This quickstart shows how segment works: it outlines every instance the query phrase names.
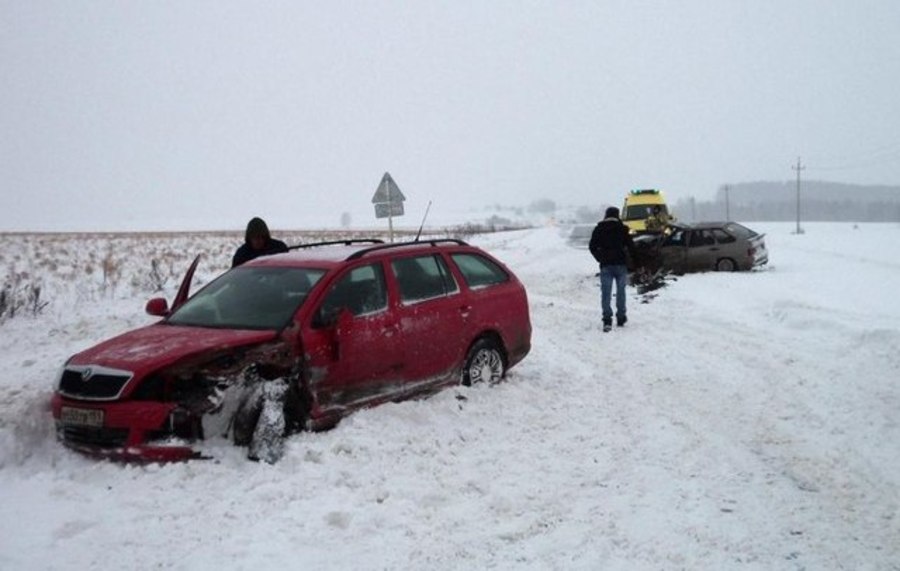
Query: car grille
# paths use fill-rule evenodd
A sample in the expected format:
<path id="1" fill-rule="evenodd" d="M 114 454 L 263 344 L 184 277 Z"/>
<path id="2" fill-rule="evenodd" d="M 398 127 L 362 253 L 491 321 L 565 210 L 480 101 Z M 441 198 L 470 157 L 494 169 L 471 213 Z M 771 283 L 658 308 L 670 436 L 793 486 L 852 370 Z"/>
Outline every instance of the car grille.
<path id="1" fill-rule="evenodd" d="M 60 381 L 59 392 L 67 397 L 84 400 L 114 400 L 119 397 L 127 383 L 133 376 L 131 372 L 96 366 L 69 366 L 63 371 Z"/>
<path id="2" fill-rule="evenodd" d="M 119 448 L 124 446 L 129 432 L 127 428 L 100 428 L 63 425 L 59 427 L 59 436 L 65 443 L 74 445 L 85 446 L 104 449 L 113 448 Z"/>

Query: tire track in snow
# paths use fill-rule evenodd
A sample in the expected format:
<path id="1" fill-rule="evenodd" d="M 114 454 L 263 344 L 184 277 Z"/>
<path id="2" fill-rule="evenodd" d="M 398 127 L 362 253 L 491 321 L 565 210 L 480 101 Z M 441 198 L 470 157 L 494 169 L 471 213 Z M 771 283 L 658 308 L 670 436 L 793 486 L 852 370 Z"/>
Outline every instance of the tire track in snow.
<path id="1" fill-rule="evenodd" d="M 735 297 L 735 310 L 718 315 L 697 302 L 668 298 L 664 289 L 653 303 L 636 307 L 634 297 L 629 297 L 630 322 L 623 332 L 604 334 L 590 330 L 600 316 L 597 289 L 584 287 L 590 278 L 566 276 L 562 271 L 573 266 L 572 253 L 560 247 L 558 252 L 542 254 L 543 263 L 532 262 L 517 271 L 526 283 L 531 266 L 545 272 L 560 271 L 560 279 L 549 283 L 536 277 L 529 287 L 536 327 L 553 331 L 554 335 L 535 344 L 535 353 L 568 376 L 557 388 L 569 399 L 596 403 L 578 408 L 587 418 L 588 409 L 598 408 L 608 415 L 607 434 L 620 432 L 610 458 L 615 466 L 606 476 L 622 485 L 629 473 L 655 463 L 677 481 L 706 481 L 708 485 L 678 490 L 678 510 L 690 513 L 712 512 L 712 517 L 741 512 L 741 507 L 764 501 L 777 521 L 790 522 L 793 508 L 821 511 L 825 521 L 832 521 L 836 513 L 853 513 L 852 503 L 864 499 L 840 481 L 847 468 L 831 457 L 820 457 L 803 445 L 804 439 L 829 437 L 819 431 L 830 426 L 822 411 L 808 404 L 810 392 L 822 386 L 819 345 L 798 352 L 796 342 L 741 319 L 742 303 Z M 825 562 L 839 563 L 840 553 L 823 548 L 815 535 L 828 536 L 828 529 L 809 530 L 807 537 L 793 529 L 772 529 L 772 537 L 753 538 L 741 524 L 719 535 L 711 530 L 704 530 L 711 547 L 724 542 L 764 558 L 769 549 L 765 541 L 779 541 L 820 551 Z M 897 505 L 888 492 L 867 502 L 881 514 Z M 630 491 L 628 507 L 633 510 L 651 490 Z M 841 326 L 842 319 L 813 313 L 822 326 Z M 789 300 L 776 305 L 786 312 L 804 308 Z M 705 489 L 733 490 L 728 496 L 710 497 Z M 889 482 L 878 481 L 875 488 L 893 490 Z M 666 313 L 689 318 L 670 323 Z M 691 280 L 682 280 L 672 287 L 692 287 Z M 628 452 L 643 448 L 645 457 L 633 457 Z M 867 482 L 867 474 L 855 474 L 851 480 Z M 748 528 L 767 529 L 767 522 L 760 521 Z M 694 279 L 715 278 L 719 276 L 703 275 Z M 847 367 L 834 373 L 848 375 Z M 609 356 L 598 361 L 597 352 Z"/>

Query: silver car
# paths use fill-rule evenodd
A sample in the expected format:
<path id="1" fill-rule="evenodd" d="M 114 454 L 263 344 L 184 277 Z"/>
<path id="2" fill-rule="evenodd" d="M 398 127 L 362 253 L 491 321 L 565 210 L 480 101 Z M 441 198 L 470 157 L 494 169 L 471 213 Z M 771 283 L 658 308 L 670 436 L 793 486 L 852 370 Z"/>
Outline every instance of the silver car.
<path id="1" fill-rule="evenodd" d="M 670 225 L 671 232 L 662 237 L 658 245 L 659 262 L 663 268 L 676 273 L 698 272 L 714 270 L 725 271 L 751 270 L 768 262 L 768 255 L 764 238 L 765 234 L 760 234 L 736 222 L 705 222 L 689 225 Z"/>
<path id="2" fill-rule="evenodd" d="M 589 247 L 589 243 L 592 237 L 592 233 L 596 226 L 595 224 L 579 224 L 572 227 L 572 228 L 568 236 L 567 241 L 570 246 L 577 248 L 585 249 Z"/>

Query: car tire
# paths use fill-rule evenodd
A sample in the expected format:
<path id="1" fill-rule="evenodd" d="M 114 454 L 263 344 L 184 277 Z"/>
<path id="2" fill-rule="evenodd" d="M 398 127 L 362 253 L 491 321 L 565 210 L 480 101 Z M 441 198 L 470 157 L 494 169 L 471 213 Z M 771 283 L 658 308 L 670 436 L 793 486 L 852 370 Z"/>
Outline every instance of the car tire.
<path id="1" fill-rule="evenodd" d="M 285 413 L 285 398 L 288 386 L 286 380 L 280 379 L 268 380 L 262 385 L 262 403 L 248 448 L 248 458 L 255 461 L 262 461 L 273 465 L 283 456 L 286 424 Z"/>
<path id="2" fill-rule="evenodd" d="M 727 258 L 722 258 L 717 261 L 715 267 L 716 271 L 727 272 L 732 272 L 736 270 L 736 264 L 733 259 Z"/>
<path id="3" fill-rule="evenodd" d="M 262 410 L 263 403 L 262 384 L 258 383 L 246 389 L 241 398 L 232 418 L 231 429 L 233 443 L 237 446 L 246 446 L 250 444 Z"/>
<path id="4" fill-rule="evenodd" d="M 483 382 L 494 384 L 500 381 L 505 375 L 505 359 L 497 342 L 487 338 L 481 338 L 472 345 L 468 351 L 462 372 L 461 384 L 468 386 Z"/>

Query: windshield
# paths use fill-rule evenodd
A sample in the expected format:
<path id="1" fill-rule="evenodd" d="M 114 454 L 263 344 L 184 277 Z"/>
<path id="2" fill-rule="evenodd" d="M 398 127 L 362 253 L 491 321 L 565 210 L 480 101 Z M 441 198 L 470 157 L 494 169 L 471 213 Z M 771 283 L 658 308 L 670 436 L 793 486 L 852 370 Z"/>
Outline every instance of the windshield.
<path id="1" fill-rule="evenodd" d="M 628 221 L 635 220 L 642 220 L 647 218 L 654 214 L 654 208 L 659 207 L 661 214 L 667 214 L 667 206 L 664 204 L 646 204 L 642 205 L 630 205 L 625 208 L 624 220 Z"/>
<path id="2" fill-rule="evenodd" d="M 305 299 L 312 287 L 324 275 L 325 270 L 302 268 L 264 267 L 238 267 L 224 274 L 205 287 L 179 307 L 166 321 L 171 324 L 208 327 L 242 329 L 279 329 L 287 324 Z"/>

